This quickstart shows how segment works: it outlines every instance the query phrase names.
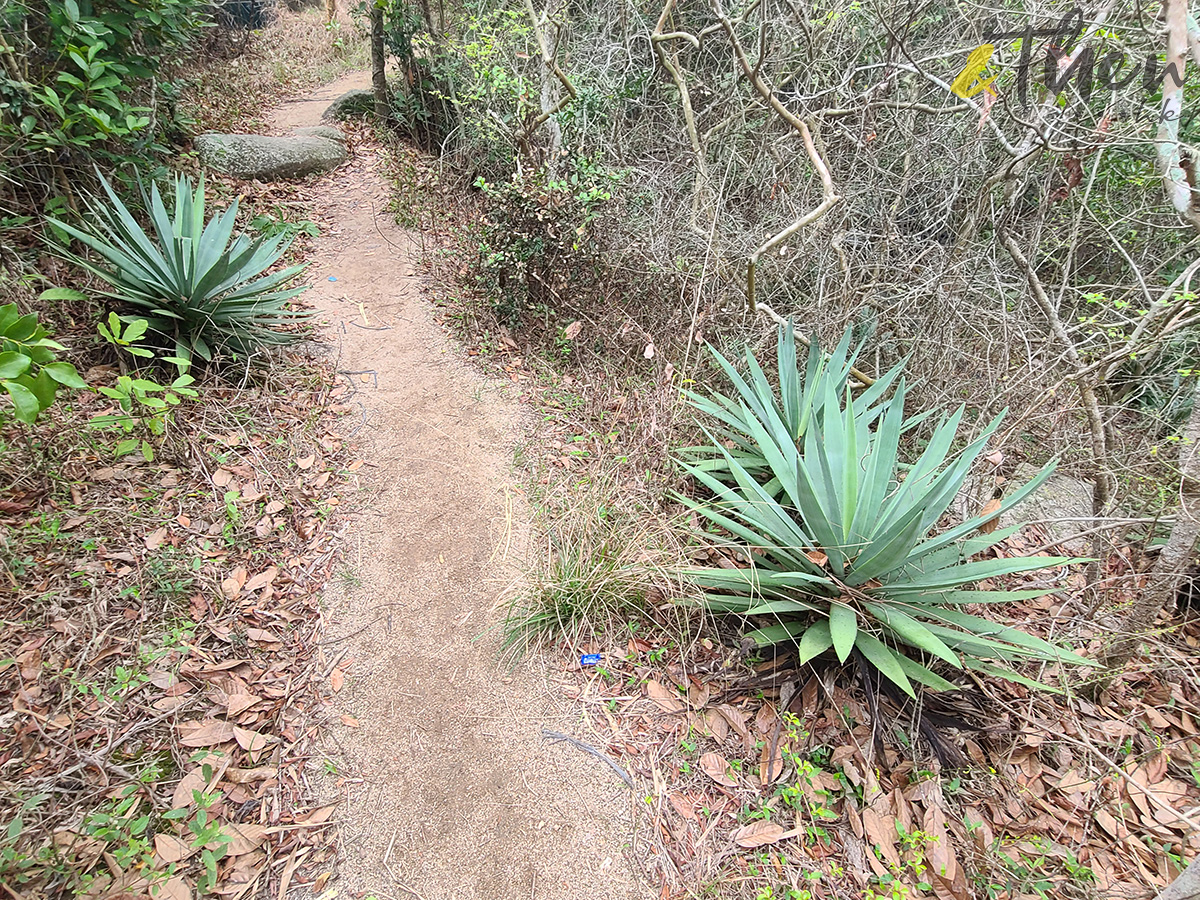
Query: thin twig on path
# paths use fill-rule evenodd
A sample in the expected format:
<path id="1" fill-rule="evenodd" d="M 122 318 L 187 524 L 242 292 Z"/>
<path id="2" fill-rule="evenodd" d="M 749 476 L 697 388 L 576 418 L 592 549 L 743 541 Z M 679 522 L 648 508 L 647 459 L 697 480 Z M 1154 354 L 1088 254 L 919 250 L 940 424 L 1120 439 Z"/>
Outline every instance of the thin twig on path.
<path id="1" fill-rule="evenodd" d="M 626 770 L 610 757 L 592 746 L 569 735 L 543 728 L 542 733 L 543 737 L 556 742 L 565 741 L 604 761 L 612 768 L 631 790 L 635 788 L 631 777 Z"/>

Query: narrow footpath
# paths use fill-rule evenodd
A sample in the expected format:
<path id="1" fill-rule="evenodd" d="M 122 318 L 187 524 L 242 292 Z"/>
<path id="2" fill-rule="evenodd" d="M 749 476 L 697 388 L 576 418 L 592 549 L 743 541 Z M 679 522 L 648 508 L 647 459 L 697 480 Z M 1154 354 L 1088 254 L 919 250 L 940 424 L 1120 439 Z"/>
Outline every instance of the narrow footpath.
<path id="1" fill-rule="evenodd" d="M 519 575 L 529 525 L 516 493 L 511 454 L 522 410 L 505 389 L 466 366 L 422 299 L 417 246 L 386 211 L 390 189 L 378 171 L 375 148 L 361 145 L 350 161 L 319 181 L 316 217 L 325 224 L 307 274 L 315 287 L 305 295 L 324 323 L 341 372 L 352 373 L 357 434 L 365 464 L 359 471 L 366 510 L 350 528 L 344 573 L 330 582 L 324 602 L 328 656 L 350 661 L 344 687 L 333 696 L 336 711 L 329 752 L 337 771 L 314 770 L 330 799 L 340 800 L 339 896 L 460 900 L 647 897 L 625 858 L 636 799 L 602 762 L 570 745 L 547 743 L 541 730 L 573 732 L 572 712 L 541 675 L 521 667 L 511 673 L 497 663 L 496 596 Z M 350 88 L 369 86 L 369 75 L 359 72 L 276 111 L 274 124 L 280 131 L 316 123 L 329 102 Z"/>

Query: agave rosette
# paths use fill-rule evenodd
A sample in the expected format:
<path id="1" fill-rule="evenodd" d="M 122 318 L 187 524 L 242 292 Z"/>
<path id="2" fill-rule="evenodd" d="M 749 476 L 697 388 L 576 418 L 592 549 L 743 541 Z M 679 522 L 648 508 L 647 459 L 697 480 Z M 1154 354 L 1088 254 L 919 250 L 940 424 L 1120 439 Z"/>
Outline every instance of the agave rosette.
<path id="1" fill-rule="evenodd" d="M 91 217 L 87 229 L 52 219 L 53 224 L 95 252 L 100 259 L 96 262 L 68 253 L 67 257 L 108 284 L 107 295 L 144 310 L 151 330 L 173 344 L 177 357 L 190 360 L 195 355 L 207 361 L 222 351 L 249 353 L 261 347 L 287 344 L 297 335 L 278 329 L 306 315 L 286 305 L 306 287 L 285 287 L 306 267 L 295 265 L 269 271 L 289 248 L 292 238 L 282 235 L 256 239 L 244 234 L 234 235 L 238 205 L 236 200 L 224 211 L 206 219 L 205 182 L 202 174 L 195 188 L 187 175 L 175 178 L 173 214 L 169 212 L 156 184 L 142 193 L 154 235 L 146 233 L 106 180 L 100 179 L 109 201 L 92 198 L 87 204 Z"/>
<path id="2" fill-rule="evenodd" d="M 1019 525 L 980 535 L 980 527 L 1022 501 L 1053 473 L 1053 462 L 1002 501 L 1001 507 L 937 534 L 932 532 L 959 492 L 973 464 L 1004 415 L 997 416 L 967 448 L 952 452 L 963 409 L 941 417 L 921 455 L 909 466 L 901 465 L 901 435 L 914 421 L 904 419 L 905 384 L 897 366 L 857 399 L 846 386 L 848 338 L 824 361 L 814 339 L 804 378 L 783 347 L 793 336 L 781 334 L 781 395 L 777 398 L 760 367 L 750 366 L 751 380 L 734 379 L 737 397 L 695 398 L 691 402 L 726 425 L 721 433 L 711 433 L 710 458 L 694 452 L 683 466 L 713 494 L 710 500 L 683 500 L 698 514 L 747 545 L 748 568 L 686 568 L 682 577 L 704 589 L 706 607 L 716 612 L 772 617 L 777 621 L 749 633 L 761 646 L 794 641 L 802 664 L 831 649 L 843 663 L 855 653 L 910 695 L 915 682 L 937 690 L 955 686 L 932 669 L 933 660 L 1042 687 L 1013 668 L 1027 661 L 1088 665 L 1095 664 L 1065 648 L 964 611 L 973 604 L 1004 603 L 1046 595 L 1053 587 L 1006 591 L 972 589 L 976 583 L 1079 561 L 1063 557 L 976 558 L 1015 532 Z M 876 385 L 896 386 L 888 401 Z"/>

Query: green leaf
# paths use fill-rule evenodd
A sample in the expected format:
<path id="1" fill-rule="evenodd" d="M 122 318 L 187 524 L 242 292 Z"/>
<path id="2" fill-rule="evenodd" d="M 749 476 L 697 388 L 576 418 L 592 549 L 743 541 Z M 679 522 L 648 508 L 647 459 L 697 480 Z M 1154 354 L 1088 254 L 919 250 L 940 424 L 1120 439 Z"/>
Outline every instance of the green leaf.
<path id="1" fill-rule="evenodd" d="M 802 665 L 829 649 L 833 644 L 829 620 L 823 619 L 810 626 L 805 631 L 799 643 L 799 649 L 798 662 Z"/>
<path id="2" fill-rule="evenodd" d="M 20 314 L 17 305 L 14 303 L 0 305 L 0 334 L 3 334 L 12 323 L 16 321 Z"/>
<path id="3" fill-rule="evenodd" d="M 858 629 L 857 613 L 849 606 L 840 602 L 833 602 L 830 607 L 829 626 L 831 637 L 831 642 L 837 654 L 839 661 L 844 663 L 854 648 Z"/>
<path id="4" fill-rule="evenodd" d="M 30 389 L 13 381 L 3 381 L 4 386 L 13 404 L 15 417 L 20 421 L 30 425 L 34 424 L 41 409 L 38 399 Z"/>
<path id="5" fill-rule="evenodd" d="M 58 383 L 71 388 L 80 389 L 86 389 L 87 385 L 79 375 L 74 366 L 70 362 L 61 361 L 48 364 L 42 368 L 42 372 L 46 373 Z"/>
<path id="6" fill-rule="evenodd" d="M 28 314 L 18 318 L 7 327 L 4 332 L 4 337 L 16 342 L 24 342 L 30 340 L 37 331 L 37 317 L 33 314 Z"/>
<path id="7" fill-rule="evenodd" d="M 26 387 L 37 398 L 39 406 L 39 412 L 49 408 L 53 403 L 58 386 L 57 382 L 43 369 L 35 378 L 27 374 L 18 377 L 16 381 Z"/>
<path id="8" fill-rule="evenodd" d="M 951 691 L 959 689 L 959 686 L 938 675 L 910 658 L 902 654 L 898 654 L 896 658 L 901 668 L 908 678 L 934 690 L 943 691 Z"/>
<path id="9" fill-rule="evenodd" d="M 24 373 L 30 368 L 31 360 L 29 356 L 16 351 L 7 351 L 0 354 L 0 379 L 12 379 Z"/>
<path id="10" fill-rule="evenodd" d="M 805 626 L 797 622 L 792 622 L 769 626 L 748 632 L 746 637 L 752 639 L 760 646 L 769 646 L 780 643 L 795 637 L 803 631 Z"/>
<path id="11" fill-rule="evenodd" d="M 860 631 L 857 638 L 856 645 L 865 658 L 881 673 L 915 699 L 915 692 L 900 662 L 902 655 L 888 647 L 867 633 Z"/>
<path id="12" fill-rule="evenodd" d="M 39 299 L 49 301 L 59 301 L 84 302 L 88 300 L 88 296 L 76 290 L 65 288 L 51 288 L 44 291 L 39 294 Z"/>
<path id="13" fill-rule="evenodd" d="M 137 318 L 127 324 L 123 339 L 131 343 L 140 339 L 147 331 L 149 324 L 147 320 L 143 318 Z"/>
<path id="14" fill-rule="evenodd" d="M 906 643 L 916 648 L 939 657 L 960 669 L 961 663 L 957 655 L 926 627 L 917 620 L 893 606 L 883 604 L 867 603 L 866 608 L 882 623 Z"/>

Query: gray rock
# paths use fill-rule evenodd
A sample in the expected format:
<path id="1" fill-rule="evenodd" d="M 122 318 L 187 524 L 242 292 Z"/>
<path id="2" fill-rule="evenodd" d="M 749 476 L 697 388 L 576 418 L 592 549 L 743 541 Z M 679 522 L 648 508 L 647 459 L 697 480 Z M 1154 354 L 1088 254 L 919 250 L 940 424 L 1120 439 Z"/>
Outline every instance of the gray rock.
<path id="1" fill-rule="evenodd" d="M 194 144 L 203 165 L 240 178 L 262 180 L 266 181 L 300 177 L 329 170 L 344 161 L 347 155 L 344 144 L 328 137 L 309 134 L 296 134 L 280 137 L 251 134 L 203 134 L 196 138 Z"/>
<path id="2" fill-rule="evenodd" d="M 1092 515 L 1092 484 L 1057 472 L 1028 498 L 1004 515 L 1000 523 L 1001 527 L 1019 523 L 1039 523 L 1053 540 L 1060 542 L 1068 552 L 1087 555 L 1091 540 L 1087 537 L 1071 540 L 1074 535 L 1089 528 Z M 1007 488 L 1011 491 L 1031 480 L 1041 469 L 1026 463 L 1020 463 L 1016 468 Z M 1071 521 L 1049 521 L 1063 519 Z"/>
<path id="3" fill-rule="evenodd" d="M 342 120 L 353 116 L 368 115 L 374 112 L 374 94 L 372 90 L 366 89 L 353 89 L 334 100 L 324 112 L 322 118 L 326 120 Z"/>

